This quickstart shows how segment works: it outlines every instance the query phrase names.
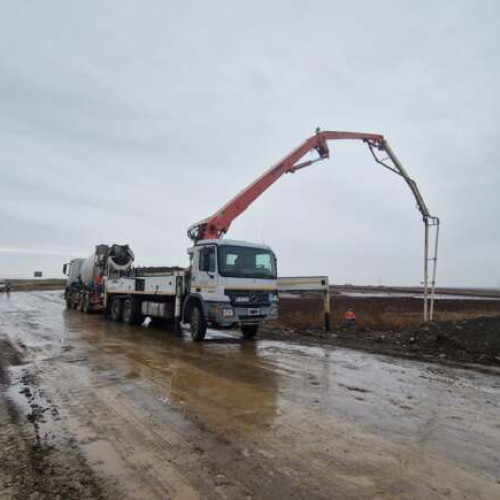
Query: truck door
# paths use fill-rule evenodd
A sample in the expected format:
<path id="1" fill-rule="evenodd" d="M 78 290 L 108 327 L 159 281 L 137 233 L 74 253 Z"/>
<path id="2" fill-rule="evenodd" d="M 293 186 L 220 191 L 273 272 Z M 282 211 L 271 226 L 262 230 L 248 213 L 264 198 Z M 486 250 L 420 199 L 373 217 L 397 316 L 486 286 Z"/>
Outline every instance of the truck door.
<path id="1" fill-rule="evenodd" d="M 208 299 L 216 293 L 217 285 L 217 272 L 216 245 L 208 245 L 206 246 L 202 246 L 197 253 L 198 255 L 198 261 L 195 260 L 196 272 L 193 272 L 192 283 L 192 290 L 196 292 L 201 293 L 204 298 Z"/>

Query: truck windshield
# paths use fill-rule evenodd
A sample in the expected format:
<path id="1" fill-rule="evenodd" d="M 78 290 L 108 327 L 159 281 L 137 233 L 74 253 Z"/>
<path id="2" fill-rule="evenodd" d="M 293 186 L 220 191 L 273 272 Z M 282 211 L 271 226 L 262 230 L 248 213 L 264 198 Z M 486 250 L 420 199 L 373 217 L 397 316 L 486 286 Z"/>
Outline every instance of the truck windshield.
<path id="1" fill-rule="evenodd" d="M 231 277 L 247 277 L 267 279 L 275 279 L 277 275 L 276 270 L 275 256 L 271 251 L 257 248 L 239 246 L 221 245 L 219 248 L 219 271 L 222 276 Z"/>

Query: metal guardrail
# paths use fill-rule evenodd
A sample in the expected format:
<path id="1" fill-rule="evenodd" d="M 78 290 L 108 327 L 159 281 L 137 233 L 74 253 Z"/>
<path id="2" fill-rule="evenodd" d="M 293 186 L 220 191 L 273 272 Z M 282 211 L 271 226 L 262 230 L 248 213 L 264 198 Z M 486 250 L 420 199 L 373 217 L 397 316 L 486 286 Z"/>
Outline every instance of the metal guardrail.
<path id="1" fill-rule="evenodd" d="M 316 291 L 322 293 L 323 299 L 323 326 L 325 331 L 331 331 L 330 293 L 329 280 L 327 276 L 312 276 L 308 277 L 278 277 L 278 293 L 285 292 Z"/>

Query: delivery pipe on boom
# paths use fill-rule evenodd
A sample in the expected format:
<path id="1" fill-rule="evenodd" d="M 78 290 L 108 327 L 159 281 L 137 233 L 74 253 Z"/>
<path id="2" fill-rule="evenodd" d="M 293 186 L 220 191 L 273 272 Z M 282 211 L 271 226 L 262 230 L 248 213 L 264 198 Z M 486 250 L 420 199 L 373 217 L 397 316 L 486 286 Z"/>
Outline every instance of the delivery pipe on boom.
<path id="1" fill-rule="evenodd" d="M 395 173 L 403 178 L 410 188 L 414 196 L 417 203 L 417 207 L 422 214 L 424 225 L 424 279 L 423 283 L 424 289 L 424 322 L 433 320 L 435 293 L 437 262 L 440 220 L 439 218 L 431 215 L 421 194 L 415 181 L 411 178 L 386 140 L 381 148 L 377 145 L 367 141 L 374 160 L 379 164 Z M 429 256 L 430 252 L 430 232 L 433 227 L 435 230 L 433 252 L 432 257 Z M 382 159 L 376 154 L 377 149 L 381 149 L 387 154 L 387 158 Z M 432 269 L 431 277 L 429 275 L 429 263 L 431 263 Z"/>
<path id="2" fill-rule="evenodd" d="M 360 140 L 368 144 L 375 161 L 402 177 L 408 185 L 417 203 L 418 208 L 422 214 L 425 227 L 424 256 L 424 321 L 432 320 L 433 312 L 438 243 L 439 229 L 439 219 L 431 215 L 419 190 L 415 181 L 410 177 L 385 139 L 383 135 L 378 134 L 338 131 L 322 131 L 318 128 L 315 134 L 307 139 L 300 145 L 238 194 L 211 216 L 191 226 L 188 230 L 188 237 L 194 241 L 209 239 L 219 239 L 227 232 L 232 222 L 243 212 L 264 192 L 282 176 L 287 173 L 293 173 L 300 169 L 307 167 L 315 163 L 329 158 L 328 141 L 339 140 Z M 431 227 L 436 228 L 434 252 L 433 258 L 429 258 L 429 231 Z M 428 308 L 429 290 L 429 262 L 432 262 L 433 269 L 430 290 L 430 313 Z M 314 159 L 301 162 L 304 156 L 310 152 L 316 152 L 318 156 Z M 384 151 L 388 157 L 382 160 L 377 155 L 376 151 Z"/>
<path id="3" fill-rule="evenodd" d="M 205 239 L 217 239 L 222 237 L 228 230 L 233 220 L 243 212 L 264 192 L 284 174 L 291 173 L 317 162 L 329 158 L 328 140 L 370 140 L 376 143 L 383 143 L 384 139 L 382 135 L 351 132 L 329 131 L 318 131 L 315 135 L 307 139 L 299 146 L 237 195 L 210 217 L 188 228 L 188 237 L 194 241 Z M 310 151 L 316 151 L 318 158 L 301 163 L 297 163 Z"/>

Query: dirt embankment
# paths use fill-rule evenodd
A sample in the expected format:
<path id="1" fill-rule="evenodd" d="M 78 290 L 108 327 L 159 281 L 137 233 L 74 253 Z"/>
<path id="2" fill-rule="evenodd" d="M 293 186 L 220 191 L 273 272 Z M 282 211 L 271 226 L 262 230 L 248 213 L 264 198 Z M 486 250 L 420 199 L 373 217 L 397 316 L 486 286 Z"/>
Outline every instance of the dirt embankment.
<path id="1" fill-rule="evenodd" d="M 373 352 L 400 355 L 407 357 L 476 363 L 500 366 L 500 316 L 484 317 L 456 322 L 439 322 L 431 325 L 397 331 L 380 332 L 367 329 L 358 329 L 353 331 L 341 330 L 334 338 L 335 344 L 347 347 L 359 348 Z"/>
<path id="2" fill-rule="evenodd" d="M 423 312 L 423 301 L 417 298 L 409 297 L 352 297 L 340 295 L 333 295 L 331 299 L 331 315 L 333 328 L 340 327 L 342 323 L 342 315 L 347 307 L 355 308 L 357 327 L 381 330 L 401 329 L 415 327 L 421 324 Z M 279 323 L 284 326 L 296 329 L 321 328 L 323 319 L 323 302 L 319 295 L 308 293 L 296 298 L 280 298 L 279 305 Z M 465 298 L 463 299 L 441 299 L 435 301 L 435 309 L 434 320 L 439 321 L 459 321 L 486 316 L 500 315 L 500 300 L 473 300 Z"/>
<path id="3" fill-rule="evenodd" d="M 50 290 L 63 290 L 66 284 L 66 279 L 13 279 L 9 280 L 12 285 L 14 292 L 19 291 Z"/>
<path id="4" fill-rule="evenodd" d="M 271 329 L 265 328 L 265 335 L 276 335 L 293 336 L 299 334 L 319 338 L 340 346 L 363 349 L 372 352 L 417 358 L 478 363 L 500 366 L 500 300 L 478 300 L 442 299 L 436 302 L 436 322 L 430 325 L 422 325 L 422 300 L 413 298 L 389 297 L 334 297 L 331 304 L 332 314 L 332 333 L 325 333 L 322 329 L 323 305 L 319 298 L 310 295 L 300 298 L 280 299 L 279 321 Z M 347 330 L 342 327 L 342 315 L 346 307 L 354 307 L 357 317 L 356 328 Z"/>

